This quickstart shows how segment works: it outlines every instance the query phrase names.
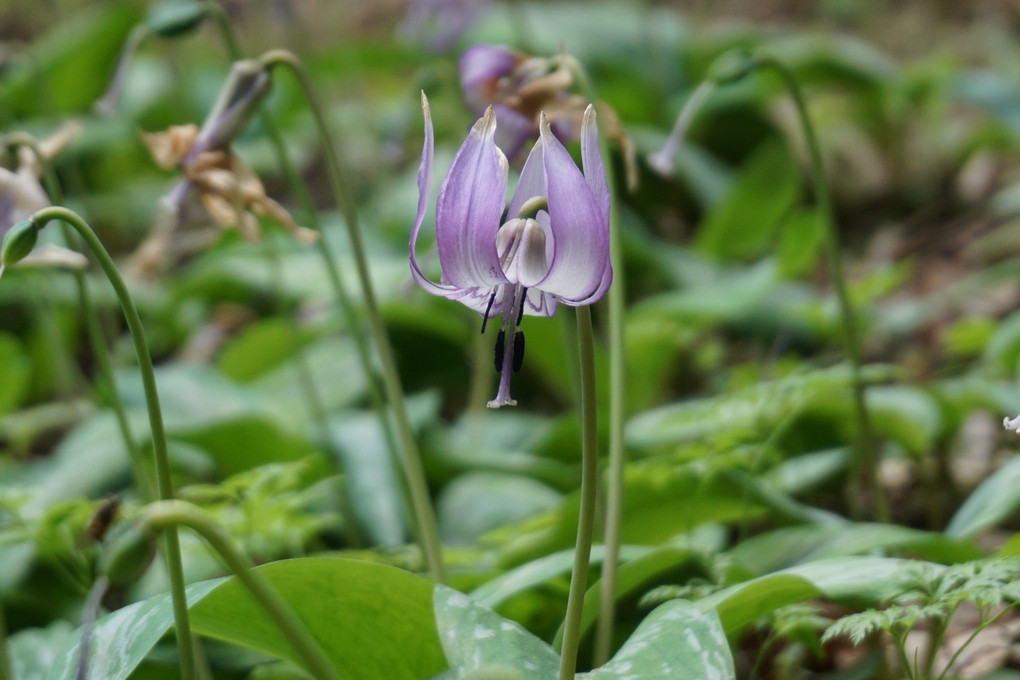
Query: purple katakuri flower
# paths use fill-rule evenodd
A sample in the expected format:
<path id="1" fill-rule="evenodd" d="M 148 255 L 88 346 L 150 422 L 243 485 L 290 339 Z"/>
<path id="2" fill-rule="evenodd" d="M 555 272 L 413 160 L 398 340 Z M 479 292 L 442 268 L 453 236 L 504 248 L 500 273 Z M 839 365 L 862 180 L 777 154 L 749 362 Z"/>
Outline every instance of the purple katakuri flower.
<path id="1" fill-rule="evenodd" d="M 580 136 L 583 174 L 560 141 L 552 133 L 545 117 L 541 116 L 539 138 L 527 158 L 507 212 L 508 220 L 502 220 L 508 183 L 508 162 L 495 143 L 496 116 L 491 106 L 475 124 L 454 159 L 440 187 L 436 208 L 436 237 L 442 274 L 439 284 L 432 281 L 420 270 L 414 250 L 428 204 L 434 142 L 430 108 L 423 92 L 422 103 L 425 125 L 425 137 L 418 177 L 419 203 L 409 245 L 411 272 L 416 282 L 427 292 L 460 302 L 483 315 L 482 333 L 488 319 L 500 314 L 501 322 L 495 348 L 495 366 L 501 375 L 497 397 L 488 403 L 489 408 L 516 404 L 509 392 L 510 372 L 519 372 L 524 354 L 523 315 L 552 316 L 558 303 L 576 306 L 591 304 L 601 298 L 613 280 L 609 254 L 609 190 L 599 150 L 595 110 L 590 105 L 584 113 Z"/>

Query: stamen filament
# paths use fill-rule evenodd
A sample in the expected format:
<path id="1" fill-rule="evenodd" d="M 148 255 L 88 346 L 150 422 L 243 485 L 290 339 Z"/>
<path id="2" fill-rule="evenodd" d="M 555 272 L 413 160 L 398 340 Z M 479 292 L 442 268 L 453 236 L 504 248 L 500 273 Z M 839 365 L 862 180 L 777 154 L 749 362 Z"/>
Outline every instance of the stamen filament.
<path id="1" fill-rule="evenodd" d="M 497 294 L 499 288 L 494 288 L 491 296 L 490 297 L 484 314 L 480 333 L 484 334 L 489 315 Z"/>

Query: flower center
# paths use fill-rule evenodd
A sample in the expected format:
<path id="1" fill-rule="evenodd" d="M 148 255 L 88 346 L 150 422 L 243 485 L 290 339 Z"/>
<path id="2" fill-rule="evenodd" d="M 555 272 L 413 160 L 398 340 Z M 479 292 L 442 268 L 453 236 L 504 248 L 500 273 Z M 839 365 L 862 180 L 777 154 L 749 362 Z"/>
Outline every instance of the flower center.
<path id="1" fill-rule="evenodd" d="M 533 285 L 542 279 L 548 271 L 546 252 L 546 236 L 542 227 L 534 218 L 517 218 L 508 221 L 498 230 L 496 238 L 496 247 L 503 273 L 511 283 L 528 286 Z"/>

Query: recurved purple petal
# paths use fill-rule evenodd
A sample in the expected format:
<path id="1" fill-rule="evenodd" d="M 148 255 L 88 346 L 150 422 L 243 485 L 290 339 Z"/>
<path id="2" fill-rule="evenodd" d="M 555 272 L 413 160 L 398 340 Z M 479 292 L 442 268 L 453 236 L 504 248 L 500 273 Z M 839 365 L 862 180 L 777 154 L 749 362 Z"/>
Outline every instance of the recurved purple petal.
<path id="1" fill-rule="evenodd" d="M 601 207 L 589 184 L 565 148 L 553 134 L 543 116 L 540 127 L 549 211 L 549 219 L 553 247 L 549 273 L 537 286 L 547 292 L 554 294 L 563 302 L 578 304 L 598 291 L 607 267 L 609 238 L 608 215 Z"/>
<path id="2" fill-rule="evenodd" d="M 499 286 L 494 289 L 486 288 L 472 288 L 452 291 L 444 294 L 447 299 L 459 302 L 483 316 L 488 312 L 487 318 L 492 318 L 500 313 L 507 295 L 513 297 L 513 286 Z"/>
<path id="3" fill-rule="evenodd" d="M 526 297 L 526 303 L 524 306 L 524 314 L 528 316 L 539 316 L 552 317 L 557 307 L 557 301 L 555 297 L 536 288 L 529 288 Z"/>
<path id="4" fill-rule="evenodd" d="M 475 123 L 467 139 L 461 147 L 441 185 L 436 207 L 437 243 L 444 279 L 455 288 L 488 287 L 507 282 L 500 265 L 495 241 L 505 203 L 508 168 L 506 158 L 493 142 L 497 122 L 491 106 L 484 116 Z"/>
<path id="5" fill-rule="evenodd" d="M 592 304 L 600 300 L 607 291 L 613 280 L 613 271 L 608 253 L 608 251 L 603 271 L 602 278 L 597 289 L 588 297 L 577 300 L 563 300 L 564 304 L 572 306 L 582 306 Z"/>
<path id="6" fill-rule="evenodd" d="M 590 187 L 598 205 L 608 224 L 610 209 L 610 201 L 608 183 L 599 147 L 595 108 L 590 103 L 585 111 L 582 122 L 580 139 L 583 174 Z"/>
<path id="7" fill-rule="evenodd" d="M 423 91 L 421 97 L 424 120 L 424 140 L 421 161 L 418 173 L 417 182 L 419 193 L 417 212 L 409 243 L 409 257 L 412 276 L 418 285 L 426 291 L 435 295 L 448 296 L 453 289 L 449 286 L 445 286 L 432 282 L 421 270 L 417 262 L 415 248 L 420 229 L 427 210 L 430 188 L 434 151 L 434 135 L 429 103 Z"/>

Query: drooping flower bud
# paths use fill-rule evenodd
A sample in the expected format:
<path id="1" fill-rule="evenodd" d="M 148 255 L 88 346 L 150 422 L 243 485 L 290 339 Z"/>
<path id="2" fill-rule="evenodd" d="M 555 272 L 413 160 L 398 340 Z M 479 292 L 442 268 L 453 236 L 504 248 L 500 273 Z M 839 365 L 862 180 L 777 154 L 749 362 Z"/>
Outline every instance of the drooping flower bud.
<path id="1" fill-rule="evenodd" d="M 270 90 L 271 82 L 270 74 L 259 60 L 242 60 L 234 63 L 220 94 L 206 118 L 189 153 L 189 160 L 203 152 L 221 150 L 227 147 L 239 136 Z"/>
<path id="2" fill-rule="evenodd" d="M 7 267 L 17 263 L 28 256 L 38 241 L 38 227 L 30 220 L 24 220 L 12 226 L 5 236 L 0 251 L 0 265 Z"/>

